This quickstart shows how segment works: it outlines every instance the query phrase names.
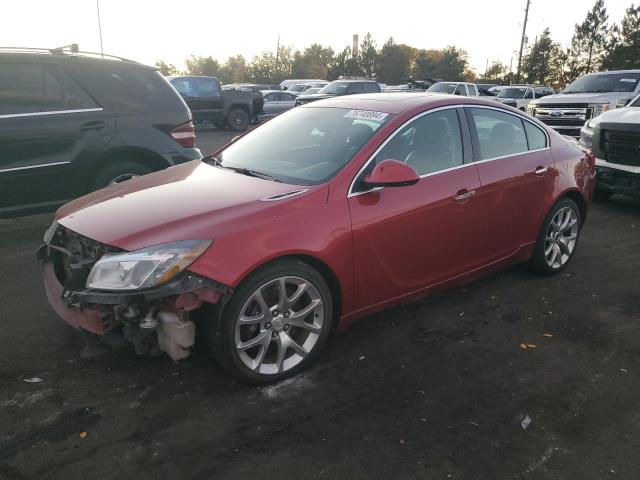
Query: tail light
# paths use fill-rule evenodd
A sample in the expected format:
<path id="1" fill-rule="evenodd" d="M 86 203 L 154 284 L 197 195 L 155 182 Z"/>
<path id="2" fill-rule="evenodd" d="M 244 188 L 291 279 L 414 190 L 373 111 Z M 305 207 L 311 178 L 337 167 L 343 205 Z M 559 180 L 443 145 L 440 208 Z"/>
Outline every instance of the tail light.
<path id="1" fill-rule="evenodd" d="M 191 148 L 195 146 L 196 135 L 195 134 L 195 128 L 192 121 L 187 122 L 187 123 L 180 125 L 172 130 L 170 132 L 171 137 L 179 143 L 183 147 Z"/>

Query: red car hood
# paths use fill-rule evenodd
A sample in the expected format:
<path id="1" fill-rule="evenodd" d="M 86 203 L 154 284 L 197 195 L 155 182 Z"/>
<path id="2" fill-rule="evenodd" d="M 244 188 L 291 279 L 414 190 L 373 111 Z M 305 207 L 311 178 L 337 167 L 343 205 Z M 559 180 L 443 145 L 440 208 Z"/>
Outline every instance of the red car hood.
<path id="1" fill-rule="evenodd" d="M 282 209 L 283 203 L 313 201 L 326 197 L 310 194 L 324 189 L 316 187 L 304 187 L 274 182 L 248 176 L 205 164 L 198 160 L 124 182 L 92 193 L 68 203 L 58 210 L 56 218 L 60 224 L 91 239 L 127 250 L 178 240 L 212 239 L 230 228 L 245 228 L 252 223 L 286 213 L 286 209 Z M 282 201 L 263 201 L 267 197 L 290 192 L 306 190 L 304 193 Z"/>

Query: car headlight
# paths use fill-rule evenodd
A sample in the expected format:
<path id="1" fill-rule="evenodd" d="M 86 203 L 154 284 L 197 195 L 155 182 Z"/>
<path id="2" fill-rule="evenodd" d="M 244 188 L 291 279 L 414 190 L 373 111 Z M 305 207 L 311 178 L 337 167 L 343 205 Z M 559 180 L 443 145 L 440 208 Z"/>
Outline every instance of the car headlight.
<path id="1" fill-rule="evenodd" d="M 536 105 L 532 103 L 529 103 L 527 106 L 527 113 L 531 114 L 532 116 L 535 110 Z"/>
<path id="2" fill-rule="evenodd" d="M 607 111 L 610 109 L 610 105 L 607 103 L 605 104 L 596 104 L 592 105 L 593 109 L 593 118 L 594 118 Z"/>
<path id="3" fill-rule="evenodd" d="M 43 239 L 45 244 L 50 244 L 57 229 L 58 225 L 57 221 L 54 219 L 53 221 L 46 231 L 45 231 Z"/>
<path id="4" fill-rule="evenodd" d="M 86 287 L 90 289 L 103 290 L 134 290 L 150 288 L 166 283 L 187 267 L 205 252 L 211 244 L 211 240 L 190 240 L 163 244 L 149 247 L 127 253 L 105 254 L 95 263 L 86 281 Z"/>

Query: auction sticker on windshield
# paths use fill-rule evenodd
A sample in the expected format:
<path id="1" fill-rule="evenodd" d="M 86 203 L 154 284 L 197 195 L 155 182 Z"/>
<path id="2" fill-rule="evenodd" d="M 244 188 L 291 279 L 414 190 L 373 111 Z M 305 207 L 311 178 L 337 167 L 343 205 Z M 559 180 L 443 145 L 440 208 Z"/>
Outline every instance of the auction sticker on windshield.
<path id="1" fill-rule="evenodd" d="M 344 115 L 345 118 L 351 118 L 365 120 L 374 120 L 381 121 L 385 119 L 389 115 L 388 113 L 372 111 L 360 110 L 351 110 Z"/>

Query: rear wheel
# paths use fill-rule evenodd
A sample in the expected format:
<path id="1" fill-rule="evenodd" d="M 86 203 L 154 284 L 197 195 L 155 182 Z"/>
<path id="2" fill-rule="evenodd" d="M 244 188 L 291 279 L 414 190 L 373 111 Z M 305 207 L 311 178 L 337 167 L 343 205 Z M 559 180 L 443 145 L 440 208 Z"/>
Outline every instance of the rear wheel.
<path id="1" fill-rule="evenodd" d="M 572 258 L 577 245 L 581 223 L 580 210 L 573 200 L 565 198 L 556 203 L 547 216 L 538 238 L 530 264 L 535 272 L 545 275 L 553 275 L 564 269 Z"/>
<path id="2" fill-rule="evenodd" d="M 123 182 L 130 179 L 147 174 L 152 172 L 152 169 L 140 163 L 133 161 L 120 161 L 109 165 L 102 170 L 95 179 L 92 186 L 92 191 L 100 189 L 112 185 Z"/>
<path id="3" fill-rule="evenodd" d="M 209 335 L 209 339 L 219 339 L 212 347 L 225 368 L 241 380 L 256 384 L 265 384 L 275 382 L 291 376 L 307 368 L 317 357 L 325 343 L 330 332 L 332 320 L 332 299 L 330 291 L 322 276 L 310 266 L 300 261 L 288 260 L 277 262 L 250 275 L 236 291 L 224 310 L 220 327 L 220 335 Z"/>
<path id="4" fill-rule="evenodd" d="M 231 130 L 240 132 L 246 130 L 249 124 L 249 115 L 244 109 L 238 108 L 233 108 L 229 113 L 227 119 L 227 124 Z"/>

